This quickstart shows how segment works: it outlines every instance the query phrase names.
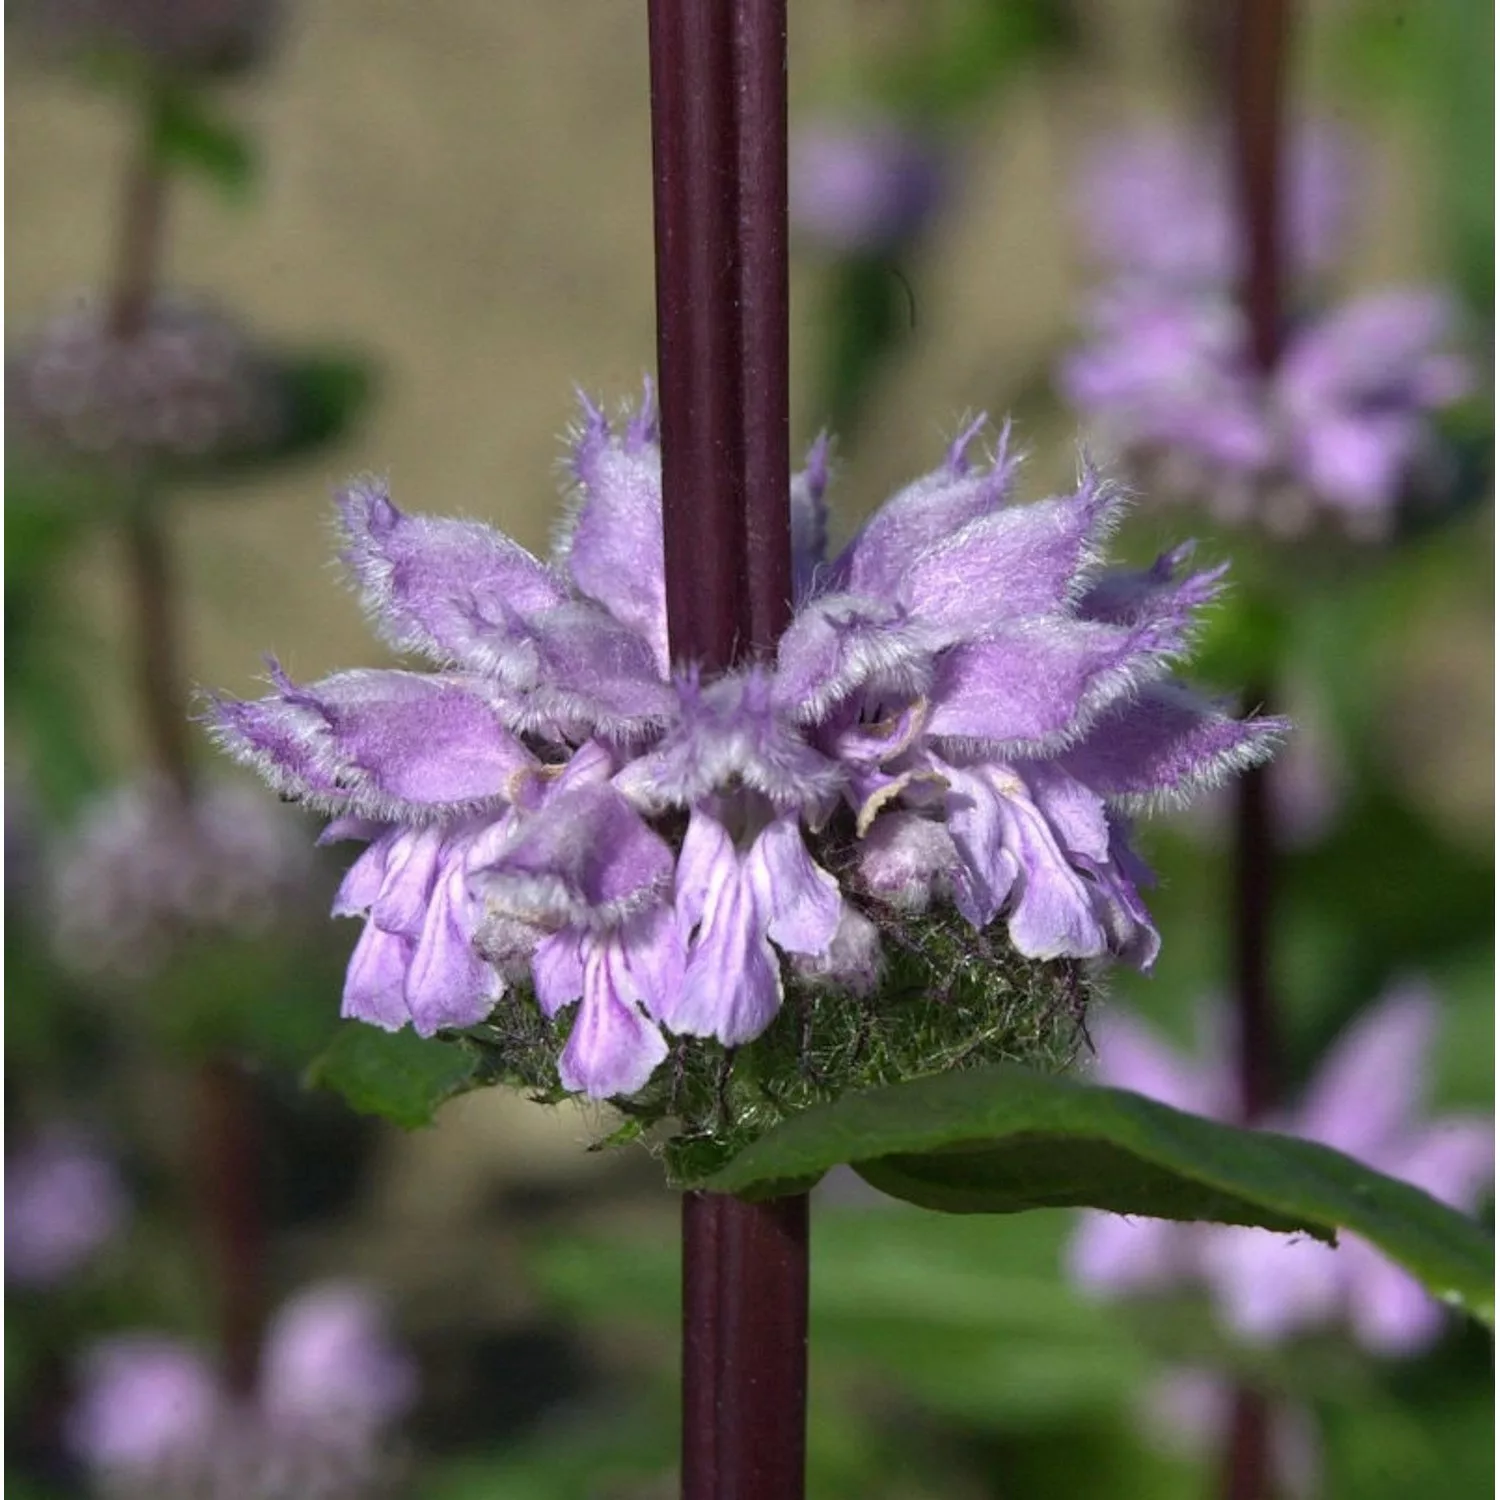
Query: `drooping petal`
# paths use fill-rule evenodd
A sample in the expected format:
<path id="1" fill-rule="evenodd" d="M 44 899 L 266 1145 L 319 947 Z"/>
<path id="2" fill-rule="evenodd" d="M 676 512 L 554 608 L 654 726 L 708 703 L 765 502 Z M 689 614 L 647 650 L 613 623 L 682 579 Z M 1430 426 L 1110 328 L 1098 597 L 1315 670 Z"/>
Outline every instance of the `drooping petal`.
<path id="1" fill-rule="evenodd" d="M 1153 883 L 1151 871 L 1131 850 L 1124 828 L 1111 816 L 1108 859 L 1099 863 L 1079 854 L 1073 857 L 1093 886 L 1093 908 L 1107 934 L 1110 953 L 1144 972 L 1150 972 L 1160 951 L 1162 940 L 1140 893 L 1140 885 Z"/>
<path id="2" fill-rule="evenodd" d="M 623 791 L 646 807 L 693 806 L 721 790 L 742 785 L 765 796 L 779 809 L 810 809 L 837 794 L 844 776 L 839 766 L 808 744 L 776 706 L 770 676 L 754 667 L 722 676 L 703 687 L 693 672 L 677 680 L 681 717 L 656 749 L 625 768 L 616 781 Z"/>
<path id="3" fill-rule="evenodd" d="M 1123 504 L 1122 494 L 1089 470 L 1074 494 L 1025 505 L 1013 505 L 978 517 L 915 556 L 902 574 L 895 598 L 926 629 L 935 647 L 985 636 L 1006 622 L 1037 615 L 1051 615 L 1070 609 L 1102 564 L 1104 544 L 1116 524 Z"/>
<path id="4" fill-rule="evenodd" d="M 1199 1228 L 1199 1259 L 1221 1317 L 1239 1336 L 1259 1344 L 1277 1343 L 1303 1330 L 1331 1321 L 1340 1310 L 1344 1272 L 1340 1251 L 1312 1239 L 1267 1235 L 1264 1231 L 1216 1225 Z"/>
<path id="5" fill-rule="evenodd" d="M 1065 856 L 1050 825 L 1028 797 L 1001 797 L 999 811 L 1003 835 L 1020 868 L 1006 928 L 1013 944 L 1024 956 L 1044 960 L 1062 957 L 1096 957 L 1108 951 L 1108 937 L 1096 913 L 1089 885 Z"/>
<path id="6" fill-rule="evenodd" d="M 372 921 L 368 921 L 350 959 L 347 971 L 340 1014 L 347 1019 L 359 1019 L 389 1031 L 401 1030 L 411 1019 L 406 999 L 406 981 L 414 946 L 410 939 L 381 929 Z"/>
<path id="7" fill-rule="evenodd" d="M 371 481 L 350 487 L 338 497 L 346 563 L 365 607 L 384 637 L 396 650 L 419 652 L 480 671 L 493 671 L 512 651 L 520 623 L 531 614 L 561 604 L 568 595 L 562 580 L 521 546 L 489 526 L 477 522 L 404 514 L 392 503 L 383 482 Z"/>
<path id="8" fill-rule="evenodd" d="M 537 945 L 532 958 L 532 972 L 535 995 L 539 1005 L 545 1015 L 553 1019 L 564 1008 L 580 998 L 583 994 L 584 972 L 581 935 L 574 929 L 567 929 L 544 939 Z"/>
<path id="9" fill-rule="evenodd" d="M 807 850 L 796 818 L 779 818 L 763 829 L 744 858 L 743 878 L 760 888 L 759 904 L 769 914 L 768 935 L 777 946 L 789 952 L 815 956 L 825 951 L 836 935 L 843 907 L 837 880 L 815 863 Z"/>
<path id="10" fill-rule="evenodd" d="M 1432 1345 L 1440 1337 L 1448 1318 L 1447 1310 L 1414 1276 L 1386 1258 L 1367 1241 L 1351 1236 L 1340 1245 L 1349 1320 L 1356 1342 L 1383 1358 L 1409 1357 Z"/>
<path id="11" fill-rule="evenodd" d="M 386 877 L 386 858 L 391 839 L 388 835 L 372 842 L 350 866 L 336 894 L 331 914 L 335 916 L 365 915 L 378 898 Z"/>
<path id="12" fill-rule="evenodd" d="M 1427 1085 L 1427 1072 L 1439 1014 L 1437 997 L 1425 983 L 1412 980 L 1395 989 L 1346 1029 L 1323 1060 L 1298 1110 L 1294 1133 L 1324 1143 L 1370 1164 L 1411 1129 Z"/>
<path id="13" fill-rule="evenodd" d="M 727 832 L 715 817 L 700 809 L 693 812 L 679 865 L 677 913 L 681 932 L 692 939 L 681 987 L 657 1015 L 672 1030 L 681 1035 L 716 1036 L 728 1046 L 752 1040 L 773 1020 L 783 998 L 779 963 L 768 939 L 774 904 L 764 877 L 764 862 L 758 879 L 747 874 Z"/>
<path id="14" fill-rule="evenodd" d="M 898 583 L 916 555 L 969 522 L 999 508 L 1007 500 L 1019 461 L 1009 453 L 1009 428 L 1002 429 L 993 463 L 980 468 L 971 466 L 965 450 L 986 424 L 982 417 L 959 435 L 942 466 L 912 483 L 885 502 L 865 524 L 829 569 L 828 588 L 886 599 L 893 599 Z"/>
<path id="15" fill-rule="evenodd" d="M 565 1089 L 601 1099 L 639 1091 L 667 1054 L 667 1045 L 657 1026 L 640 1009 L 618 934 L 585 940 L 583 994 L 578 1014 L 559 1064 L 560 1079 Z"/>
<path id="16" fill-rule="evenodd" d="M 617 925 L 660 901 L 669 887 L 675 862 L 670 848 L 639 816 L 613 785 L 595 783 L 566 788 L 548 801 L 540 811 L 520 819 L 511 838 L 485 864 L 471 864 L 471 884 L 493 910 L 519 920 L 550 928 L 602 929 Z"/>
<path id="17" fill-rule="evenodd" d="M 372 920 L 382 929 L 415 940 L 421 933 L 437 879 L 445 835 L 438 825 L 424 825 L 417 828 L 400 830 L 392 835 L 386 850 L 384 879 L 378 896 L 370 909 Z"/>
<path id="18" fill-rule="evenodd" d="M 1292 727 L 1285 719 L 1266 717 L 1237 720 L 1179 681 L 1148 683 L 1134 699 L 1100 714 L 1080 741 L 1066 750 L 1058 762 L 1072 775 L 1114 803 L 1148 809 L 1161 802 L 1178 802 L 1266 759 Z"/>
<path id="19" fill-rule="evenodd" d="M 946 796 L 947 826 L 959 860 L 952 879 L 955 905 L 970 924 L 980 931 L 991 923 L 1009 895 L 1019 873 L 1019 861 L 1006 844 L 1007 826 L 1001 816 L 1003 789 L 1011 786 L 1024 791 L 1018 779 L 1004 771 L 989 775 L 947 767 L 939 762 L 938 767 L 949 784 Z"/>
<path id="20" fill-rule="evenodd" d="M 667 639 L 660 453 L 654 442 L 616 436 L 602 413 L 588 405 L 572 455 L 572 467 L 581 491 L 581 501 L 566 538 L 565 564 L 576 586 L 649 644 L 659 677 L 666 678 L 669 667 Z"/>
<path id="21" fill-rule="evenodd" d="M 1167 670 L 1172 652 L 1182 644 L 1177 632 L 1152 625 L 1129 627 L 1061 618 L 1011 623 L 986 639 L 958 646 L 941 657 L 932 689 L 927 731 L 930 738 L 978 747 L 1000 758 L 1049 754 L 1077 740 L 1106 708 Z"/>
<path id="22" fill-rule="evenodd" d="M 1093 1074 L 1098 1083 L 1129 1090 L 1188 1112 L 1214 1118 L 1225 1118 L 1228 1105 L 1216 1067 L 1183 1055 L 1168 1045 L 1151 1027 L 1123 1010 L 1110 1009 L 1091 1024 L 1098 1055 Z"/>
<path id="23" fill-rule="evenodd" d="M 499 973 L 482 959 L 473 945 L 477 914 L 470 899 L 462 850 L 449 850 L 430 901 L 422 930 L 416 941 L 406 982 L 406 999 L 415 1031 L 422 1036 L 431 1036 L 442 1028 L 472 1026 L 483 1020 L 504 993 L 504 982 Z"/>
<path id="24" fill-rule="evenodd" d="M 1189 1263 L 1187 1234 L 1182 1225 L 1167 1220 L 1128 1217 L 1104 1212 L 1085 1213 L 1070 1243 L 1067 1256 L 1071 1277 L 1088 1292 L 1105 1297 L 1135 1294 L 1171 1285 L 1185 1273 Z"/>
<path id="25" fill-rule="evenodd" d="M 933 672 L 933 651 L 924 628 L 908 619 L 892 604 L 852 594 L 827 594 L 814 599 L 798 613 L 781 638 L 772 690 L 774 703 L 797 724 L 816 724 L 825 721 L 836 707 L 856 691 L 904 701 L 926 692 Z"/>

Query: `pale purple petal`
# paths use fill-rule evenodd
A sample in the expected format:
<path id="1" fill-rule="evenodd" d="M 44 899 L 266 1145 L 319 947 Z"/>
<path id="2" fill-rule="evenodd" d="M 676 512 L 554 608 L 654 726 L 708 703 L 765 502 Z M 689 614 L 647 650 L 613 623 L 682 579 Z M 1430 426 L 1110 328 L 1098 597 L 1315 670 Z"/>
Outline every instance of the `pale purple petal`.
<path id="1" fill-rule="evenodd" d="M 1169 681 L 1146 684 L 1134 699 L 1101 713 L 1078 744 L 1067 749 L 1058 762 L 1073 776 L 1112 802 L 1149 808 L 1162 801 L 1180 801 L 1266 759 L 1292 727 L 1286 720 L 1268 717 L 1237 720 L 1180 682 Z"/>
<path id="2" fill-rule="evenodd" d="M 936 763 L 950 785 L 946 800 L 947 826 L 960 862 L 953 878 L 954 902 L 961 914 L 979 931 L 991 923 L 1010 894 L 1019 873 L 1019 860 L 1006 844 L 1008 825 L 1002 816 L 1001 805 L 1005 794 L 985 768 L 959 769 Z M 1004 786 L 1024 790 L 1015 776 L 1009 776 Z"/>
<path id="3" fill-rule="evenodd" d="M 1093 1076 L 1101 1084 L 1127 1089 L 1184 1111 L 1222 1120 L 1227 1112 L 1229 1101 L 1224 1097 L 1217 1069 L 1178 1054 L 1142 1021 L 1118 1009 L 1108 1009 L 1091 1026 L 1098 1053 Z"/>
<path id="4" fill-rule="evenodd" d="M 124 1334 L 96 1344 L 84 1355 L 77 1398 L 66 1420 L 66 1435 L 70 1449 L 95 1472 L 148 1471 L 171 1463 L 176 1456 L 192 1452 L 211 1437 L 223 1411 L 224 1399 L 209 1361 L 196 1350 L 170 1339 L 143 1334 Z"/>
<path id="5" fill-rule="evenodd" d="M 792 476 L 790 494 L 794 600 L 800 604 L 813 592 L 816 576 L 826 561 L 828 537 L 828 506 L 825 498 L 829 481 L 830 437 L 825 433 L 820 435 L 808 452 L 803 469 Z"/>
<path id="6" fill-rule="evenodd" d="M 643 822 L 623 796 L 609 784 L 587 784 L 563 789 L 537 812 L 521 819 L 509 839 L 487 864 L 471 864 L 471 885 L 494 910 L 540 926 L 610 927 L 656 904 L 669 888 L 675 859 L 669 846 Z"/>
<path id="7" fill-rule="evenodd" d="M 768 825 L 753 843 L 744 860 L 743 877 L 761 888 L 761 904 L 770 916 L 768 933 L 772 941 L 784 951 L 815 956 L 827 949 L 837 931 L 843 907 L 837 881 L 811 859 L 795 818 L 780 818 Z"/>
<path id="8" fill-rule="evenodd" d="M 406 999 L 415 1031 L 422 1036 L 434 1035 L 440 1028 L 472 1026 L 485 1018 L 503 993 L 505 985 L 499 973 L 482 959 L 473 945 L 478 914 L 470 897 L 462 848 L 446 850 L 444 868 L 440 871 L 413 954 L 406 981 Z"/>
<path id="9" fill-rule="evenodd" d="M 924 627 L 904 617 L 894 605 L 851 594 L 825 594 L 811 601 L 794 618 L 780 639 L 772 692 L 775 704 L 797 723 L 822 723 L 843 700 L 863 690 L 875 697 L 909 700 L 926 693 L 932 677 L 933 649 Z"/>
<path id="10" fill-rule="evenodd" d="M 982 417 L 963 432 L 953 446 L 945 464 L 898 492 L 874 513 L 829 569 L 828 589 L 890 599 L 914 557 L 969 522 L 998 509 L 1008 499 L 1019 461 L 1008 452 L 1009 427 L 1002 431 L 994 461 L 976 469 L 966 457 L 967 447 L 986 425 Z"/>
<path id="11" fill-rule="evenodd" d="M 375 839 L 351 864 L 336 894 L 331 914 L 340 917 L 366 914 L 378 899 L 386 878 L 387 856 L 391 840 L 387 835 Z"/>
<path id="12" fill-rule="evenodd" d="M 1103 1297 L 1114 1297 L 1150 1291 L 1174 1284 L 1187 1273 L 1190 1263 L 1188 1251 L 1190 1232 L 1183 1225 L 1160 1219 L 1091 1212 L 1083 1214 L 1067 1250 L 1068 1271 L 1075 1282 L 1087 1291 Z"/>
<path id="13" fill-rule="evenodd" d="M 281 1306 L 265 1334 L 259 1381 L 263 1407 L 273 1422 L 343 1424 L 371 1434 L 402 1416 L 416 1395 L 416 1370 L 411 1360 L 394 1345 L 381 1302 L 369 1290 L 353 1284 L 331 1283 L 309 1289 Z"/>
<path id="14" fill-rule="evenodd" d="M 548 1018 L 555 1018 L 562 1009 L 581 998 L 583 993 L 584 973 L 581 936 L 575 929 L 567 929 L 544 939 L 536 945 L 532 958 L 532 971 L 534 991 L 539 1006 Z"/>
<path id="15" fill-rule="evenodd" d="M 1255 1343 L 1273 1343 L 1335 1319 L 1342 1303 L 1344 1268 L 1340 1252 L 1318 1241 L 1273 1234 L 1265 1230 L 1213 1225 L 1199 1228 L 1199 1253 L 1203 1269 L 1222 1319 L 1240 1336 Z"/>
<path id="16" fill-rule="evenodd" d="M 1448 1321 L 1448 1312 L 1414 1276 L 1389 1260 L 1365 1240 L 1350 1236 L 1341 1246 L 1349 1319 L 1356 1342 L 1382 1357 L 1407 1357 L 1421 1352 L 1439 1339 Z"/>
<path id="17" fill-rule="evenodd" d="M 779 962 L 767 936 L 773 915 L 773 894 L 744 868 L 726 832 L 705 813 L 695 812 L 684 848 L 683 868 L 679 877 L 679 919 L 687 931 L 699 916 L 681 988 L 659 1015 L 672 1031 L 685 1035 L 716 1036 L 728 1046 L 753 1040 L 771 1023 L 783 1000 Z"/>
<path id="18" fill-rule="evenodd" d="M 1001 757 L 1046 755 L 1077 740 L 1109 705 L 1167 671 L 1172 653 L 1182 648 L 1181 630 L 1155 623 L 1130 627 L 1060 617 L 1009 623 L 988 638 L 956 647 L 941 656 L 932 688 L 927 733 L 934 740 L 962 743 Z"/>
<path id="19" fill-rule="evenodd" d="M 628 434 L 622 438 L 614 435 L 602 413 L 586 406 L 584 420 L 572 453 L 572 467 L 583 497 L 567 536 L 565 564 L 578 589 L 601 604 L 649 645 L 659 677 L 666 678 L 669 666 L 667 634 L 660 454 L 656 445 Z"/>
<path id="20" fill-rule="evenodd" d="M 15 1150 L 5 1161 L 4 1238 L 6 1280 L 30 1287 L 57 1283 L 81 1269 L 121 1230 L 130 1212 L 127 1196 L 114 1166 L 82 1135 L 65 1127 L 53 1127 Z"/>
<path id="21" fill-rule="evenodd" d="M 373 920 L 367 922 L 351 957 L 346 974 L 340 1015 L 348 1019 L 357 1019 L 390 1031 L 400 1030 L 411 1018 L 406 998 L 406 981 L 414 947 L 412 939 L 382 930 Z"/>
<path id="22" fill-rule="evenodd" d="M 1450 1114 L 1434 1118 L 1404 1139 L 1397 1150 L 1384 1152 L 1379 1168 L 1426 1191 L 1444 1203 L 1471 1213 L 1493 1187 L 1495 1152 L 1494 1120 L 1490 1115 Z"/>
<path id="23" fill-rule="evenodd" d="M 873 922 L 845 904 L 832 940 L 824 949 L 813 955 L 798 954 L 793 960 L 794 967 L 803 981 L 815 986 L 842 990 L 861 997 L 873 994 L 878 987 L 884 968 L 884 959 L 879 931 Z"/>
<path id="24" fill-rule="evenodd" d="M 1430 1054 L 1439 1018 L 1437 998 L 1426 984 L 1414 981 L 1402 985 L 1351 1024 L 1340 1036 L 1318 1068 L 1295 1118 L 1294 1132 L 1373 1164 L 1383 1152 L 1411 1129 L 1426 1090 Z"/>
<path id="25" fill-rule="evenodd" d="M 1060 848 L 1051 826 L 1028 797 L 1001 795 L 998 802 L 1002 836 L 1020 866 L 1007 923 L 1008 933 L 1018 952 L 1028 957 L 1045 960 L 1061 957 L 1095 957 L 1108 951 L 1108 936 L 1094 910 L 1090 887 Z"/>
<path id="26" fill-rule="evenodd" d="M 387 641 L 399 651 L 415 651 L 482 671 L 492 671 L 514 650 L 518 626 L 527 616 L 563 602 L 568 595 L 561 579 L 518 544 L 484 523 L 404 514 L 393 505 L 382 482 L 370 482 L 349 488 L 339 498 L 344 546 L 343 557 L 369 614 Z"/>
<path id="27" fill-rule="evenodd" d="M 656 1025 L 643 1013 L 638 1003 L 638 990 L 627 961 L 624 939 L 618 934 L 591 936 L 585 941 L 583 995 L 575 1022 L 558 1067 L 563 1088 L 600 1099 L 639 1091 L 667 1054 L 667 1045 Z"/>
<path id="28" fill-rule="evenodd" d="M 1035 615 L 1051 615 L 1071 606 L 1103 562 L 1102 549 L 1120 514 L 1123 495 L 1088 471 L 1074 494 L 1025 505 L 1012 505 L 978 517 L 917 553 L 901 574 L 895 598 L 923 626 L 935 647 L 985 636 L 1006 622 Z"/>
<path id="29" fill-rule="evenodd" d="M 658 748 L 626 767 L 616 782 L 631 798 L 650 808 L 690 807 L 725 788 L 742 785 L 767 797 L 778 809 L 811 809 L 833 797 L 843 784 L 841 767 L 808 744 L 775 703 L 770 675 L 758 667 L 724 675 L 703 686 L 691 671 L 677 681 L 681 717 Z"/>
<path id="30" fill-rule="evenodd" d="M 424 825 L 414 829 L 393 831 L 386 848 L 385 875 L 379 895 L 369 910 L 374 923 L 383 930 L 415 940 L 421 933 L 438 876 L 439 864 L 446 835 L 439 825 Z"/>

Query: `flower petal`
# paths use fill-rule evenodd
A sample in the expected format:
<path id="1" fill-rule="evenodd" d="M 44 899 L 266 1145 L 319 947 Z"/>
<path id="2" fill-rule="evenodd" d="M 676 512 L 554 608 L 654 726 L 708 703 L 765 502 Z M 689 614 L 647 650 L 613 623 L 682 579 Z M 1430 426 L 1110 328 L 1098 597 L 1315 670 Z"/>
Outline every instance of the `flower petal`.
<path id="1" fill-rule="evenodd" d="M 425 923 L 416 943 L 406 981 L 406 1000 L 416 1032 L 429 1037 L 442 1028 L 471 1026 L 485 1019 L 505 990 L 501 976 L 478 955 L 473 943 L 476 915 L 469 897 L 461 850 L 450 851 L 428 907 Z"/>
<path id="2" fill-rule="evenodd" d="M 565 541 L 565 564 L 576 586 L 648 644 L 659 676 L 665 678 L 669 670 L 663 542 L 660 453 L 654 441 L 645 441 L 643 428 L 616 437 L 602 413 L 586 405 L 584 422 L 572 453 L 572 467 L 583 497 Z"/>
<path id="3" fill-rule="evenodd" d="M 772 941 L 786 951 L 817 956 L 828 948 L 838 928 L 843 907 L 837 881 L 808 855 L 796 818 L 781 818 L 766 826 L 744 857 L 743 878 L 759 887 L 758 903 L 769 915 L 768 933 Z"/>
<path id="4" fill-rule="evenodd" d="M 825 497 L 829 479 L 830 436 L 825 433 L 820 435 L 808 452 L 803 469 L 791 477 L 790 496 L 794 599 L 800 603 L 812 593 L 817 574 L 826 561 L 828 533 L 828 509 Z"/>
<path id="5" fill-rule="evenodd" d="M 582 1004 L 558 1066 L 563 1087 L 599 1099 L 637 1092 L 667 1055 L 667 1045 L 659 1030 L 639 1009 L 618 936 L 586 939 Z"/>
<path id="6" fill-rule="evenodd" d="M 363 603 L 386 640 L 399 651 L 415 651 L 482 671 L 491 671 L 513 651 L 520 623 L 531 614 L 563 602 L 567 589 L 554 573 L 513 540 L 483 523 L 404 514 L 391 502 L 384 483 L 372 480 L 349 488 L 338 497 L 346 563 Z"/>
<path id="7" fill-rule="evenodd" d="M 584 982 L 584 967 L 580 935 L 576 930 L 568 929 L 543 939 L 536 947 L 531 961 L 534 990 L 539 1006 L 548 1018 L 554 1018 L 564 1008 L 582 997 Z"/>
<path id="8" fill-rule="evenodd" d="M 1009 453 L 1009 426 L 1002 430 L 993 463 L 975 470 L 966 457 L 967 446 L 986 424 L 982 417 L 956 439 L 944 464 L 889 498 L 865 524 L 829 570 L 829 588 L 890 600 L 914 556 L 969 522 L 999 508 L 1007 500 L 1019 461 Z"/>
<path id="9" fill-rule="evenodd" d="M 902 575 L 895 599 L 926 628 L 935 647 L 985 636 L 1005 622 L 1036 615 L 1051 615 L 1070 608 L 1102 564 L 1104 547 L 1124 504 L 1122 494 L 1088 471 L 1074 494 L 1025 505 L 1015 505 L 980 516 L 915 556 Z"/>
<path id="10" fill-rule="evenodd" d="M 389 1031 L 399 1030 L 411 1020 L 405 994 L 406 976 L 411 963 L 413 944 L 410 939 L 382 930 L 372 921 L 368 921 L 349 961 L 340 1013 L 343 1018 L 361 1020 Z"/>

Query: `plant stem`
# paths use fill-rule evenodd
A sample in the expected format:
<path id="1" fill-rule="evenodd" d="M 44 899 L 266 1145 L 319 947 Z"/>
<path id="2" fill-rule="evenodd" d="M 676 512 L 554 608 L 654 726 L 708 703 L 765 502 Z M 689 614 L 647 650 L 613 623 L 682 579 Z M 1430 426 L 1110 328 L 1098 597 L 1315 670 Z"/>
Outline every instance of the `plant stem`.
<path id="1" fill-rule="evenodd" d="M 252 1084 L 235 1060 L 218 1056 L 200 1063 L 196 1078 L 202 1213 L 217 1275 L 222 1355 L 227 1379 L 232 1389 L 248 1394 L 255 1382 L 261 1324 L 263 1236 L 256 1114 Z M 126 569 L 137 629 L 139 702 L 154 768 L 176 795 L 175 813 L 187 816 L 194 788 L 176 583 L 161 503 L 144 468 L 132 458 L 124 477 L 130 493 L 124 532 Z M 114 274 L 107 313 L 110 338 L 125 345 L 140 335 L 149 317 L 164 244 L 167 181 L 154 150 L 155 104 L 148 99 L 142 113 L 141 136 L 124 181 Z"/>
<path id="2" fill-rule="evenodd" d="M 1279 356 L 1283 334 L 1284 196 L 1282 189 L 1283 120 L 1290 0 L 1237 0 L 1228 67 L 1233 116 L 1233 181 L 1239 208 L 1244 256 L 1242 296 L 1254 363 L 1262 378 L 1271 376 Z M 1237 1023 L 1237 1066 L 1240 1116 L 1248 1123 L 1262 1116 L 1275 1102 L 1279 1084 L 1280 1051 L 1272 985 L 1272 935 L 1275 877 L 1269 769 L 1257 766 L 1242 777 L 1237 788 L 1232 937 Z M 1263 1393 L 1241 1385 L 1235 1389 L 1221 1475 L 1223 1500 L 1266 1500 L 1274 1491 L 1270 1443 L 1271 1408 Z M 1270 701 L 1275 688 L 1267 683 L 1254 695 L 1259 707 Z"/>
<path id="3" fill-rule="evenodd" d="M 790 617 L 785 0 L 652 0 L 649 6 L 659 372 L 668 627 L 673 653 L 713 671 L 772 647 Z M 683 1497 L 692 1500 L 799 1500 L 804 1491 L 807 1333 L 808 1203 L 804 1195 L 755 1204 L 720 1195 L 684 1196 Z"/>

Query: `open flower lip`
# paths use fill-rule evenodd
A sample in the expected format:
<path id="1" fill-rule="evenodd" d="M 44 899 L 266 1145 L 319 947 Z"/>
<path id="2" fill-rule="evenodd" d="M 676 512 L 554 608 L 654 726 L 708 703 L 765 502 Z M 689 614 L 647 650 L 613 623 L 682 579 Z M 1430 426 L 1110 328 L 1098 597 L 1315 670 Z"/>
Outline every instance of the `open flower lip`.
<path id="1" fill-rule="evenodd" d="M 408 514 L 374 481 L 354 485 L 339 502 L 343 562 L 378 632 L 397 649 L 426 656 L 433 670 L 359 670 L 301 686 L 274 671 L 271 696 L 253 703 L 217 699 L 206 714 L 217 741 L 285 794 L 335 818 L 330 834 L 367 840 L 335 907 L 366 922 L 345 989 L 345 1013 L 386 1027 L 471 1028 L 501 1051 L 498 1072 L 547 1093 L 653 1100 L 685 1126 L 712 1128 L 682 1095 L 695 1047 L 723 1074 L 779 1025 L 826 1097 L 870 1079 L 853 1040 L 833 1065 L 818 1030 L 834 1016 L 879 1018 L 896 974 L 906 993 L 948 994 L 959 970 L 981 1012 L 1028 993 L 1051 1016 L 1077 1009 L 1048 989 L 1047 974 L 1075 994 L 1079 962 L 1111 957 L 1148 968 L 1160 944 L 1139 890 L 1142 868 L 1129 847 L 1128 815 L 1193 793 L 1267 756 L 1287 726 L 1277 719 L 1236 719 L 1175 676 L 1222 570 L 1191 571 L 1181 546 L 1141 573 L 1109 572 L 1105 559 L 1126 498 L 1088 465 L 1071 492 L 1020 505 L 1008 428 L 983 452 L 983 422 L 967 425 L 937 468 L 894 494 L 834 557 L 826 555 L 829 440 L 820 438 L 790 488 L 796 610 L 773 655 L 712 677 L 666 655 L 659 440 L 651 391 L 619 422 L 587 402 L 571 436 L 569 509 L 551 558 L 538 558 L 482 522 Z M 1050 1056 L 1056 1040 L 1008 1011 L 1006 1057 Z M 908 1074 L 958 1065 L 964 1051 L 947 1032 L 931 1057 L 897 1048 Z"/>

